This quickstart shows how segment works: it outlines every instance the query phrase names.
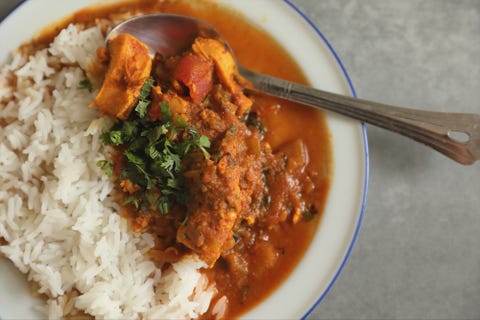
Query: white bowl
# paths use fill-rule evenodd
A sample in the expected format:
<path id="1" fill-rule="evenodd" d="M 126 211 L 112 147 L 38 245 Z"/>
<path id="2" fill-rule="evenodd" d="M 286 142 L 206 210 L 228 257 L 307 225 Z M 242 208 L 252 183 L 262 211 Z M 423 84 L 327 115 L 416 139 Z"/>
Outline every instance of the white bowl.
<path id="1" fill-rule="evenodd" d="M 293 272 L 279 288 L 263 302 L 243 317 L 250 319 L 285 319 L 306 318 L 327 293 L 339 275 L 351 251 L 361 223 L 365 207 L 368 177 L 368 151 L 365 127 L 357 121 L 327 112 L 327 122 L 331 135 L 333 151 L 334 174 L 323 216 L 316 234 L 307 252 Z M 218 0 L 233 7 L 244 14 L 271 34 L 286 48 L 304 71 L 312 86 L 337 93 L 355 95 L 353 86 L 338 56 L 319 29 L 297 8 L 287 0 L 282 1 L 272 0 L 255 1 L 235 0 Z M 112 0 L 51 0 L 33 1 L 23 1 L 0 25 L 0 62 L 4 64 L 10 52 L 29 39 L 45 26 L 83 7 L 96 3 L 112 2 Z M 42 318 L 30 307 L 40 302 L 31 297 L 25 277 L 4 260 L 0 260 L 0 319 L 31 319 Z"/>

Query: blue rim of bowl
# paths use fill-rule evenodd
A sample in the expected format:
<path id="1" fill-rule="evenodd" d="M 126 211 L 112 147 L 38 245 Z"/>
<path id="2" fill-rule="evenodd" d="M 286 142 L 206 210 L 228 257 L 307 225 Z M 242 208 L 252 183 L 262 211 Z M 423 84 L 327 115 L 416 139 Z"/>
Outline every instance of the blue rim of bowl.
<path id="1" fill-rule="evenodd" d="M 365 125 L 363 122 L 361 125 L 364 144 L 365 168 L 365 179 L 363 188 L 364 192 L 362 200 L 361 209 L 355 230 L 352 239 L 340 266 L 325 290 L 316 301 L 302 317 L 301 319 L 306 319 L 323 300 L 335 283 L 344 267 L 350 255 L 355 243 L 360 230 L 361 225 L 365 212 L 368 189 L 369 173 L 369 154 L 367 134 Z M 346 69 L 339 56 L 325 36 L 303 11 L 295 5 L 289 0 L 283 0 L 287 5 L 303 18 L 321 39 L 328 48 L 335 59 L 338 65 L 341 69 L 346 81 L 353 96 L 358 97 L 350 77 Z M 0 24 L 12 13 L 20 6 L 28 0 L 21 0 L 11 9 L 9 13 L 0 20 Z"/>
<path id="2" fill-rule="evenodd" d="M 0 24 L 15 11 L 17 11 L 15 10 L 25 2 L 28 0 L 20 0 L 18 3 L 13 6 L 10 10 L 4 17 L 0 18 Z"/>
<path id="3" fill-rule="evenodd" d="M 349 246 L 339 268 L 326 288 L 316 301 L 306 312 L 301 319 L 306 319 L 322 301 L 336 282 L 348 259 L 353 248 L 360 230 L 361 225 L 365 212 L 368 189 L 369 173 L 369 154 L 367 134 L 365 124 L 361 122 L 361 126 L 364 144 L 365 168 L 365 179 L 363 189 L 364 191 L 362 201 L 361 208 L 356 227 Z M 285 3 L 304 19 L 307 23 L 317 34 L 328 48 L 341 69 L 346 81 L 353 96 L 357 97 L 355 89 L 346 69 L 339 56 L 325 36 L 303 11 L 295 5 L 289 0 L 283 0 Z"/>

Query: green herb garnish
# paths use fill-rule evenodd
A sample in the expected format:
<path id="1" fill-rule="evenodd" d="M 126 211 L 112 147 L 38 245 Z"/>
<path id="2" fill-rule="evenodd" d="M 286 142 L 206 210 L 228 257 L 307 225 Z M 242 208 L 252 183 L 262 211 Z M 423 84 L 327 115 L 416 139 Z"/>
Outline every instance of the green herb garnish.
<path id="1" fill-rule="evenodd" d="M 260 134 L 264 134 L 266 132 L 266 128 L 265 127 L 260 120 L 258 116 L 255 112 L 250 112 L 252 113 L 249 113 L 245 121 L 245 124 L 248 126 L 252 126 L 258 129 L 258 130 Z"/>
<path id="2" fill-rule="evenodd" d="M 93 91 L 93 87 L 91 82 L 89 78 L 87 78 L 85 79 L 80 81 L 78 85 L 78 89 L 85 89 L 91 92 Z"/>
<path id="3" fill-rule="evenodd" d="M 151 101 L 149 98 L 151 90 L 154 84 L 154 79 L 150 77 L 145 82 L 140 91 L 140 94 L 138 98 L 138 102 L 135 108 L 135 110 L 138 114 L 140 118 L 144 118 L 146 115 L 148 109 L 148 105 L 149 105 Z"/>
<path id="4" fill-rule="evenodd" d="M 210 156 L 207 149 L 211 146 L 209 139 L 205 136 L 200 136 L 194 127 L 187 127 L 185 123 L 181 118 L 173 119 L 170 108 L 166 102 L 162 102 L 157 106 L 150 106 L 160 108 L 162 117 L 160 121 L 152 121 L 148 115 L 148 107 L 151 103 L 150 94 L 154 82 L 150 78 L 143 86 L 136 107 L 127 120 L 116 122 L 111 129 L 101 135 L 101 139 L 104 144 L 119 147 L 122 152 L 123 161 L 124 165 L 120 173 L 119 179 L 127 179 L 139 186 L 140 190 L 129 196 L 124 200 L 124 205 L 131 205 L 146 211 L 153 208 L 163 214 L 168 213 L 170 208 L 176 204 L 186 204 L 190 198 L 185 189 L 182 167 L 182 160 L 189 156 L 193 150 L 200 150 L 206 158 Z M 107 166 L 107 161 L 97 163 L 100 167 Z"/>
<path id="5" fill-rule="evenodd" d="M 96 162 L 96 165 L 104 171 L 109 177 L 113 176 L 113 164 L 110 162 L 106 160 L 100 160 Z"/>

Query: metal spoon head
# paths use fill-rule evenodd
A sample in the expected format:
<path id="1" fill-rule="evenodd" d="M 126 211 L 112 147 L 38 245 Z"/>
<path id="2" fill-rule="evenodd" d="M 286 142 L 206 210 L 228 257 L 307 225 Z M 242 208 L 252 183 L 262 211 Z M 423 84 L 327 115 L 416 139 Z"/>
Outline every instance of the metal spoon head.
<path id="1" fill-rule="evenodd" d="M 214 38 L 221 41 L 226 44 L 226 42 L 213 26 L 204 21 L 192 17 L 173 14 L 148 14 L 134 17 L 123 22 L 114 27 L 107 35 L 106 41 L 113 38 L 119 34 L 126 33 L 135 37 L 149 47 L 150 54 L 154 54 L 158 53 L 165 57 L 167 57 L 181 53 L 190 47 L 196 37 L 201 36 L 201 37 Z"/>

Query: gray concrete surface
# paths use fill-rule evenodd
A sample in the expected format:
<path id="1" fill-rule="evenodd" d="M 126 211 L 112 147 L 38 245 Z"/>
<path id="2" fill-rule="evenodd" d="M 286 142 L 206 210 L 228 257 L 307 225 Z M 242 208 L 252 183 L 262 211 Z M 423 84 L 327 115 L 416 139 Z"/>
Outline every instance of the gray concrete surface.
<path id="1" fill-rule="evenodd" d="M 480 319 L 480 252 L 478 244 L 480 240 L 480 162 L 470 167 L 463 167 L 424 147 L 405 138 L 368 126 L 370 153 L 370 186 L 365 217 L 357 243 L 346 266 L 334 287 L 311 316 L 316 319 Z M 398 105 L 442 111 L 480 113 L 480 0 L 408 0 L 404 1 L 388 0 L 323 0 L 317 1 L 295 0 L 327 37 L 343 61 L 360 97 Z"/>
<path id="2" fill-rule="evenodd" d="M 464 167 L 408 139 L 368 126 L 370 153 L 370 185 L 367 207 L 363 225 L 349 261 L 331 291 L 311 315 L 310 319 L 480 319 L 480 164 Z M 290 0 L 302 9 L 321 30 L 334 47 L 348 71 L 359 96 L 387 103 L 424 109 L 480 113 L 480 0 L 318 0 Z M 0 0 L 0 15 L 4 15 L 18 0 Z"/>

